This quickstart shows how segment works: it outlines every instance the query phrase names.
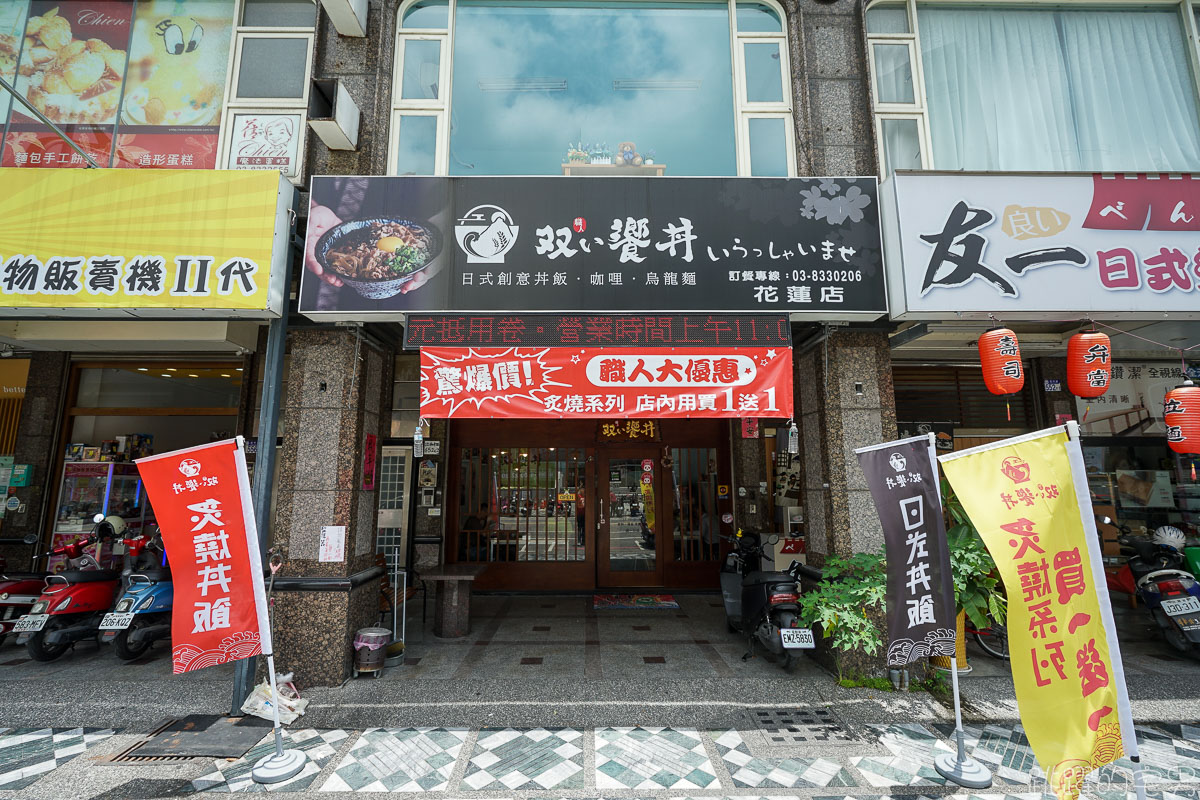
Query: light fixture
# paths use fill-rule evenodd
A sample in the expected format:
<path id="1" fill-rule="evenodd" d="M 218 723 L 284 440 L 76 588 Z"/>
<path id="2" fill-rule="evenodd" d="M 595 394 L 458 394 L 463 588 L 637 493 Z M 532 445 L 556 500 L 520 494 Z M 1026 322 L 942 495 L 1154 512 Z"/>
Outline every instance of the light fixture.
<path id="1" fill-rule="evenodd" d="M 230 374 L 226 373 L 221 373 L 221 377 L 226 378 L 230 378 L 231 376 Z"/>
<path id="2" fill-rule="evenodd" d="M 196 378 L 200 377 L 198 375 L 198 374 L 193 373 L 189 373 L 189 377 Z"/>
<path id="3" fill-rule="evenodd" d="M 239 367 L 234 369 L 236 369 L 236 371 L 241 372 L 243 371 L 243 368 Z"/>
<path id="4" fill-rule="evenodd" d="M 148 370 L 148 368 L 138 368 L 138 371 L 145 372 L 149 371 Z"/>
<path id="5" fill-rule="evenodd" d="M 170 372 L 174 372 L 178 370 L 175 368 L 168 368 L 166 369 Z"/>
<path id="6" fill-rule="evenodd" d="M 163 373 L 161 376 L 161 377 L 168 378 L 173 377 L 171 374 L 167 373 Z"/>

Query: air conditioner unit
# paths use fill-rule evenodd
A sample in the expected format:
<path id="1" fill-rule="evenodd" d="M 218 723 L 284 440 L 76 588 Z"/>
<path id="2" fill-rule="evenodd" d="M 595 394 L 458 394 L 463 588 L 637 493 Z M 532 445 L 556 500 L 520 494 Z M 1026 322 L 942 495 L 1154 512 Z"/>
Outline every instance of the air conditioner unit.
<path id="1" fill-rule="evenodd" d="M 330 150 L 356 150 L 361 112 L 339 79 L 314 79 L 309 101 L 308 124 Z"/>
<path id="2" fill-rule="evenodd" d="M 359 37 L 366 37 L 367 5 L 367 0 L 319 0 L 330 18 L 339 34 L 344 36 Z"/>

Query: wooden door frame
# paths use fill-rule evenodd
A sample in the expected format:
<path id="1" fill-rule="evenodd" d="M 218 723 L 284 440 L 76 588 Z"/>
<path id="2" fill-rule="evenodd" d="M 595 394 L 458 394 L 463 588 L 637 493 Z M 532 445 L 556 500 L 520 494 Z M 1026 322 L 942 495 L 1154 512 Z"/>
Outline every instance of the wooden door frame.
<path id="1" fill-rule="evenodd" d="M 598 588 L 662 588 L 665 584 L 667 546 L 673 544 L 669 530 L 664 537 L 663 471 L 660 459 L 662 447 L 655 443 L 623 443 L 598 445 L 596 449 L 595 482 L 594 486 L 595 508 L 593 514 L 599 512 L 602 501 L 607 513 L 603 527 L 593 518 L 595 546 L 596 583 Z M 609 569 L 611 506 L 608 498 L 611 459 L 648 460 L 653 461 L 655 521 L 655 568 L 651 571 L 614 571 Z"/>

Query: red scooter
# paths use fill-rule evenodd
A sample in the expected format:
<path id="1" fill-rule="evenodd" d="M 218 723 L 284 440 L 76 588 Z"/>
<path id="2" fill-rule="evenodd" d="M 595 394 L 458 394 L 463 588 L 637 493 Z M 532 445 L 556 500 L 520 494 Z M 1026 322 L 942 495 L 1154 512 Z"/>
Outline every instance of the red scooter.
<path id="1" fill-rule="evenodd" d="M 104 543 L 120 537 L 125 522 L 118 517 L 106 517 L 97 513 L 93 533 L 87 538 L 54 549 L 42 556 L 67 556 L 70 568 L 60 573 L 48 575 L 40 596 L 26 615 L 16 622 L 13 630 L 19 634 L 18 644 L 25 644 L 31 659 L 43 662 L 55 660 L 80 640 L 95 637 L 104 614 L 110 609 L 121 586 L 119 571 L 101 568 L 100 561 Z M 95 545 L 95 555 L 85 554 L 84 549 Z"/>
<path id="2" fill-rule="evenodd" d="M 11 632 L 19 617 L 27 613 L 41 594 L 47 572 L 38 572 L 8 571 L 5 557 L 0 556 L 0 645 Z M 23 539 L 25 544 L 37 544 L 37 534 L 30 534 Z"/>

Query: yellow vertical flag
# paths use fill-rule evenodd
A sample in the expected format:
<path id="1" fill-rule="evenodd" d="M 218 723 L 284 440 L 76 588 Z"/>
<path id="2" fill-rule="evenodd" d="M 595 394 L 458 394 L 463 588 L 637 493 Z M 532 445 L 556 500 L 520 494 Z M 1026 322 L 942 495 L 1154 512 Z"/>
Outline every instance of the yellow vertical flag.
<path id="1" fill-rule="evenodd" d="M 1136 749 L 1127 695 L 1078 440 L 1070 440 L 1063 426 L 940 457 L 942 468 L 996 563 L 1008 595 L 1008 632 L 1012 672 L 1021 720 L 1033 750 L 1055 794 L 1064 800 L 1077 799 L 1086 774 Z"/>

